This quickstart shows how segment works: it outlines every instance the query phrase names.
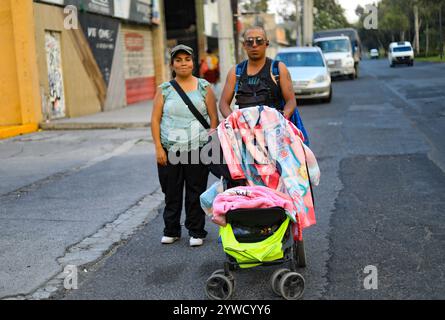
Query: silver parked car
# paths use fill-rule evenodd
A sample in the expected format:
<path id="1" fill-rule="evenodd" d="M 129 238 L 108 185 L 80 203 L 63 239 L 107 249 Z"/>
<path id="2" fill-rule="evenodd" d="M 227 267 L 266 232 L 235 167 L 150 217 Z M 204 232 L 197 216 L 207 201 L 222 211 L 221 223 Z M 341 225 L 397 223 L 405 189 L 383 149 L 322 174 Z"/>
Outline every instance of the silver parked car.
<path id="1" fill-rule="evenodd" d="M 295 93 L 297 99 L 320 99 L 324 102 L 330 102 L 332 97 L 331 76 L 321 49 L 317 47 L 292 47 L 288 48 L 282 49 L 277 53 L 276 60 L 282 61 L 287 67 L 291 75 L 293 85 Z"/>

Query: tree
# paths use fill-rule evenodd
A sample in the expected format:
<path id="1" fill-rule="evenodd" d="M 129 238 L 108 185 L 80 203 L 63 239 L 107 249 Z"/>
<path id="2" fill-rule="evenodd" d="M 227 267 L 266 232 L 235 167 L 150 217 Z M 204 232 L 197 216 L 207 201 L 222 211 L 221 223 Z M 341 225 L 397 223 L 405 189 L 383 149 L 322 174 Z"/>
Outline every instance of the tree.
<path id="1" fill-rule="evenodd" d="M 262 13 L 266 13 L 268 10 L 268 0 L 240 0 L 240 5 L 242 9 L 242 11 L 247 12 Z"/>
<path id="2" fill-rule="evenodd" d="M 344 9 L 334 0 L 314 0 L 314 7 L 317 8 L 317 11 L 314 18 L 314 30 L 317 31 L 321 30 L 342 28 L 349 27 L 350 25 L 347 20 L 344 13 Z"/>

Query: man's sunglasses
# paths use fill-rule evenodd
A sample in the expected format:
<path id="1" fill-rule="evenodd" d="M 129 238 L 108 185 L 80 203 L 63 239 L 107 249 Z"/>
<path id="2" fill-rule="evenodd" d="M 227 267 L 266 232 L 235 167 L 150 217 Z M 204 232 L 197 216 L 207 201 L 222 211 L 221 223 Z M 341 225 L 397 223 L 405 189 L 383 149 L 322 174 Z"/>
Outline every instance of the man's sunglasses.
<path id="1" fill-rule="evenodd" d="M 253 37 L 251 37 L 246 39 L 245 38 L 244 42 L 247 47 L 254 47 L 252 46 L 256 43 L 259 47 L 260 46 L 264 44 L 268 41 L 261 37 L 251 38 Z"/>

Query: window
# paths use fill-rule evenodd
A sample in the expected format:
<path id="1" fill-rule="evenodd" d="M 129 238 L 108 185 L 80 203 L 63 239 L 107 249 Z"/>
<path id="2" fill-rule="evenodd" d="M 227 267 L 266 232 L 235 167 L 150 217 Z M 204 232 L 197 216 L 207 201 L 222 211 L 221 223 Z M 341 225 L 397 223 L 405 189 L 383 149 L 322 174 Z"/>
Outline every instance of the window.
<path id="1" fill-rule="evenodd" d="M 349 52 L 350 50 L 350 41 L 346 39 L 340 39 L 338 40 L 334 40 L 318 41 L 314 44 L 316 45 L 321 48 L 321 49 L 324 53 L 333 52 Z"/>
<path id="2" fill-rule="evenodd" d="M 287 52 L 283 53 L 279 53 L 276 58 L 276 60 L 281 61 L 288 67 L 321 67 L 325 66 L 322 56 L 319 52 Z"/>
<path id="3" fill-rule="evenodd" d="M 413 49 L 409 46 L 405 46 L 401 47 L 395 47 L 393 48 L 393 52 L 403 52 L 410 51 Z"/>

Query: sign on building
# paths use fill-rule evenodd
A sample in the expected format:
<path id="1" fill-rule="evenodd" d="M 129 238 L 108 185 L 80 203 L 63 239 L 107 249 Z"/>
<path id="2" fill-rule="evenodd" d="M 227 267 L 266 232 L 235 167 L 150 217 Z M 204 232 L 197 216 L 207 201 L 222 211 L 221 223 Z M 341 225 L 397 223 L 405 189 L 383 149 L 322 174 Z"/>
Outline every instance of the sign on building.
<path id="1" fill-rule="evenodd" d="M 135 28 L 126 27 L 122 28 L 124 60 L 124 68 L 126 91 L 126 96 L 127 104 L 130 104 L 146 100 L 153 99 L 156 90 L 154 65 L 153 60 L 153 55 L 152 36 L 151 31 L 142 30 Z"/>
<path id="2" fill-rule="evenodd" d="M 112 0 L 65 0 L 65 5 L 74 5 L 81 11 L 85 11 L 95 13 L 100 13 L 98 14 L 113 16 L 114 14 L 114 1 Z"/>
<path id="3" fill-rule="evenodd" d="M 108 85 L 110 78 L 112 65 L 115 49 L 119 25 L 119 20 L 109 17 L 102 16 L 86 13 L 79 13 L 79 20 L 86 38 L 87 38 L 88 42 L 106 83 Z"/>

